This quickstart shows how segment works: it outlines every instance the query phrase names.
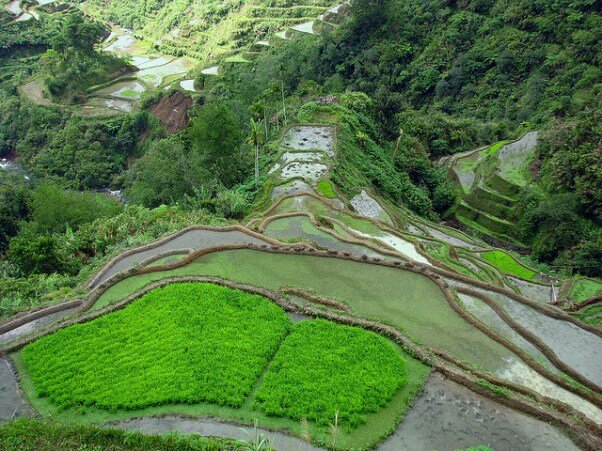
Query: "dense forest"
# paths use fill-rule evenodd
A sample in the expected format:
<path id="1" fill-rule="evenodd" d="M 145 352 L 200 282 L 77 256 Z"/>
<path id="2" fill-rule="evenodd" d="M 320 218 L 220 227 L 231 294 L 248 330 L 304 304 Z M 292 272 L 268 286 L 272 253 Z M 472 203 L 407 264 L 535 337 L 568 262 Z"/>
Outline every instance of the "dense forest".
<path id="1" fill-rule="evenodd" d="M 602 267 L 602 133 L 600 112 L 602 20 L 597 0 L 465 1 L 403 0 L 355 0 L 341 25 L 323 30 L 320 36 L 301 37 L 275 46 L 257 56 L 253 63 L 235 66 L 216 80 L 197 72 L 196 84 L 204 89 L 195 96 L 188 126 L 171 135 L 148 110 L 163 94 L 159 92 L 144 93 L 138 111 L 107 117 L 86 117 L 65 106 L 78 105 L 89 86 L 100 83 L 111 73 L 129 70 L 129 62 L 98 51 L 98 43 L 109 33 L 107 27 L 74 9 L 59 15 L 48 15 L 32 24 L 0 27 L 0 158 L 14 158 L 28 174 L 0 172 L 0 293 L 3 317 L 44 296 L 67 297 L 109 254 L 195 222 L 220 223 L 243 218 L 262 191 L 265 177 L 253 178 L 253 149 L 261 148 L 259 164 L 263 175 L 275 154 L 270 145 L 286 124 L 305 116 L 320 96 L 335 96 L 341 101 L 330 106 L 332 117 L 345 118 L 346 163 L 336 167 L 334 180 L 350 194 L 368 182 L 388 199 L 433 220 L 445 220 L 452 213 L 458 194 L 447 171 L 435 163 L 439 157 L 520 136 L 525 130 L 541 130 L 536 181 L 520 193 L 521 240 L 530 245 L 535 258 L 564 270 L 599 276 Z M 190 2 L 145 2 L 145 9 L 137 9 L 138 2 L 114 1 L 99 15 L 142 33 L 165 32 L 178 25 L 170 17 L 181 17 Z M 199 14 L 201 30 L 247 7 L 236 1 Z M 20 95 L 20 86 L 32 79 L 42 79 L 49 105 L 37 105 Z M 124 190 L 129 203 L 125 206 L 99 192 L 109 188 Z M 270 22 L 264 29 L 246 30 L 260 36 L 275 25 Z M 182 48 L 161 44 L 162 51 L 185 52 Z M 400 147 L 393 151 L 401 129 Z M 88 3 L 92 15 L 97 2 Z"/>

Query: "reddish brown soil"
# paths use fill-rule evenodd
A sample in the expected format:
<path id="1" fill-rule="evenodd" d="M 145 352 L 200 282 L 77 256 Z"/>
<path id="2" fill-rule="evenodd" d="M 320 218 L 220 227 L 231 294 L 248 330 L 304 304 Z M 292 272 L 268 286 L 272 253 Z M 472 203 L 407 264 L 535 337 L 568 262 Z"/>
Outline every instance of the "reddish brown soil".
<path id="1" fill-rule="evenodd" d="M 179 90 L 173 94 L 164 96 L 155 104 L 150 107 L 149 111 L 160 120 L 165 128 L 167 133 L 171 134 L 186 127 L 189 121 L 188 111 L 193 104 L 193 99 Z"/>

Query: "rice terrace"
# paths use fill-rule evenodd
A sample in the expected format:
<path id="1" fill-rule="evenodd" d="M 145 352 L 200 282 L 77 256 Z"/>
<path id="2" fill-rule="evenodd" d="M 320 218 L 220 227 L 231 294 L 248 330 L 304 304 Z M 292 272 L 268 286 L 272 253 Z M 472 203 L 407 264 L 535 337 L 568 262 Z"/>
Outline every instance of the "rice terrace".
<path id="1" fill-rule="evenodd" d="M 533 15 L 501 0 L 452 4 L 362 0 L 334 5 L 318 0 L 283 2 L 147 2 L 91 1 L 7 2 L 0 18 L 7 44 L 0 48 L 0 89 L 10 82 L 13 104 L 0 107 L 10 120 L 0 122 L 0 225 L 0 449 L 455 450 L 602 450 L 602 280 L 599 273 L 599 187 L 594 186 L 596 158 L 589 153 L 578 162 L 558 146 L 566 141 L 585 154 L 600 126 L 591 122 L 598 110 L 584 101 L 597 74 L 593 67 L 579 83 L 579 105 L 589 114 L 561 122 L 570 113 L 568 93 L 544 109 L 529 86 L 543 82 L 539 72 L 524 83 L 509 52 L 487 57 L 506 78 L 494 82 L 508 90 L 513 82 L 526 87 L 513 117 L 495 118 L 502 104 L 483 107 L 465 98 L 466 108 L 482 113 L 455 119 L 450 98 L 460 102 L 460 77 L 470 93 L 486 87 L 468 76 L 462 60 L 489 45 L 478 40 L 445 74 L 432 75 L 419 64 L 429 57 L 443 67 L 441 48 L 456 49 L 458 36 L 493 33 L 492 22 L 527 34 L 536 32 L 516 18 Z M 412 30 L 432 23 L 441 29 L 426 44 Z M 600 16 L 580 2 L 571 18 Z M 549 59 L 544 65 L 548 83 L 559 68 Z M 394 26 L 413 45 L 382 33 Z M 574 41 L 589 40 L 587 32 L 578 28 Z M 572 171 L 587 171 L 561 188 Z M 71 58 L 81 59 L 80 74 L 72 68 Z M 594 57 L 581 48 L 582 65 Z M 22 141 L 15 132 L 33 125 Z M 385 67 L 405 61 L 393 75 Z M 489 21 L 477 32 L 473 20 Z"/>

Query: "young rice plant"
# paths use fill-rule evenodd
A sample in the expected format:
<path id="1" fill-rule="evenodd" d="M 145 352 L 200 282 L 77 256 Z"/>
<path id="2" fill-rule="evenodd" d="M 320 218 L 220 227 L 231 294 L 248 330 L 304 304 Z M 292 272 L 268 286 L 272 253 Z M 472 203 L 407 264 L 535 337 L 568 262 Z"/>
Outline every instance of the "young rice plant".
<path id="1" fill-rule="evenodd" d="M 269 415 L 289 417 L 296 420 L 307 419 L 325 425 L 333 422 L 337 413 L 339 423 L 345 423 L 352 428 L 362 423 L 366 413 L 374 412 L 385 405 L 405 382 L 405 361 L 393 344 L 381 336 L 357 327 L 344 326 L 322 320 L 298 322 L 283 343 L 271 364 L 255 397 L 255 404 Z"/>
<path id="2" fill-rule="evenodd" d="M 39 396 L 45 396 L 61 408 L 82 405 L 114 410 L 121 409 L 136 409 L 159 404 L 208 402 L 232 406 L 241 406 L 262 370 L 275 352 L 290 326 L 290 321 L 282 309 L 263 297 L 207 283 L 177 283 L 151 291 L 122 310 L 108 314 L 87 323 L 72 326 L 40 339 L 24 348 L 23 358 Z"/>

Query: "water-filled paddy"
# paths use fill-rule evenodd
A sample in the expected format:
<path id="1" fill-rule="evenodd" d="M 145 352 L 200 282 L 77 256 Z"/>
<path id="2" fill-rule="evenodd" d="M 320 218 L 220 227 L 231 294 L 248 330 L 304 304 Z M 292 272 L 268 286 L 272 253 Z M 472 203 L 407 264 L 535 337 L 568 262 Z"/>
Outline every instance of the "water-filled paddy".
<path id="1" fill-rule="evenodd" d="M 213 75 L 217 76 L 218 74 L 219 66 L 214 66 L 201 70 L 201 73 L 205 75 Z"/>
<path id="2" fill-rule="evenodd" d="M 202 249 L 230 243 L 249 244 L 261 244 L 265 242 L 258 238 L 236 231 L 191 230 L 182 234 L 177 237 L 151 249 L 143 250 L 139 252 L 133 253 L 117 261 L 101 275 L 95 283 L 96 286 L 114 275 L 159 254 L 174 251 L 185 251 L 189 249 Z"/>
<path id="3" fill-rule="evenodd" d="M 7 10 L 14 15 L 17 16 L 21 15 L 23 11 L 20 5 L 20 0 L 15 0 L 6 4 L 5 5 L 5 9 Z"/>
<path id="4" fill-rule="evenodd" d="M 292 26 L 291 29 L 302 33 L 313 34 L 315 34 L 313 29 L 314 25 L 314 21 L 310 21 L 298 25 Z"/>
<path id="5" fill-rule="evenodd" d="M 300 241 L 303 240 L 310 243 L 314 243 L 319 247 L 338 250 L 344 252 L 349 252 L 355 255 L 360 256 L 365 255 L 369 257 L 375 257 L 392 259 L 392 258 L 384 256 L 366 247 L 341 241 L 329 234 L 316 228 L 307 216 L 296 216 L 277 219 L 269 223 L 264 231 L 264 235 L 283 241 L 287 241 L 291 239 Z"/>
<path id="6" fill-rule="evenodd" d="M 389 216 L 376 200 L 369 196 L 365 190 L 362 190 L 359 194 L 353 197 L 350 201 L 350 203 L 358 214 L 374 219 L 383 221 L 390 222 Z"/>
<path id="7" fill-rule="evenodd" d="M 180 87 L 185 90 L 187 91 L 196 92 L 196 90 L 194 86 L 194 80 L 192 79 L 187 79 L 189 80 L 184 80 L 180 81 Z"/>
<path id="8" fill-rule="evenodd" d="M 297 126 L 290 129 L 283 139 L 281 144 L 285 147 L 300 151 L 307 150 L 319 150 L 325 152 L 330 156 L 334 156 L 334 131 L 333 127 L 327 126 Z"/>
<path id="9" fill-rule="evenodd" d="M 271 199 L 276 199 L 284 196 L 295 195 L 303 193 L 309 193 L 314 192 L 310 185 L 301 180 L 291 180 L 293 181 L 274 187 L 271 194 Z"/>
<path id="10" fill-rule="evenodd" d="M 452 451 L 479 445 L 487 445 L 497 450 L 541 449 L 568 450 L 578 449 L 569 439 L 556 429 L 544 422 L 493 402 L 439 375 L 433 374 L 427 383 L 424 391 L 415 401 L 414 406 L 404 418 L 394 434 L 387 439 L 378 449 L 384 451 L 395 451 L 403 449 L 421 451 L 436 449 L 442 451 Z"/>
<path id="11" fill-rule="evenodd" d="M 304 179 L 312 182 L 316 181 L 327 172 L 328 168 L 325 164 L 318 163 L 292 162 L 283 168 L 278 178 L 284 179 L 288 179 L 296 177 L 300 177 Z"/>
<path id="12" fill-rule="evenodd" d="M 558 358 L 573 369 L 596 384 L 602 385 L 602 338 L 577 326 L 570 322 L 553 318 L 497 292 L 476 288 L 475 290 L 487 295 L 497 301 L 516 322 L 534 334 L 555 353 Z M 449 280 L 450 284 L 456 286 L 469 286 L 461 282 Z"/>

